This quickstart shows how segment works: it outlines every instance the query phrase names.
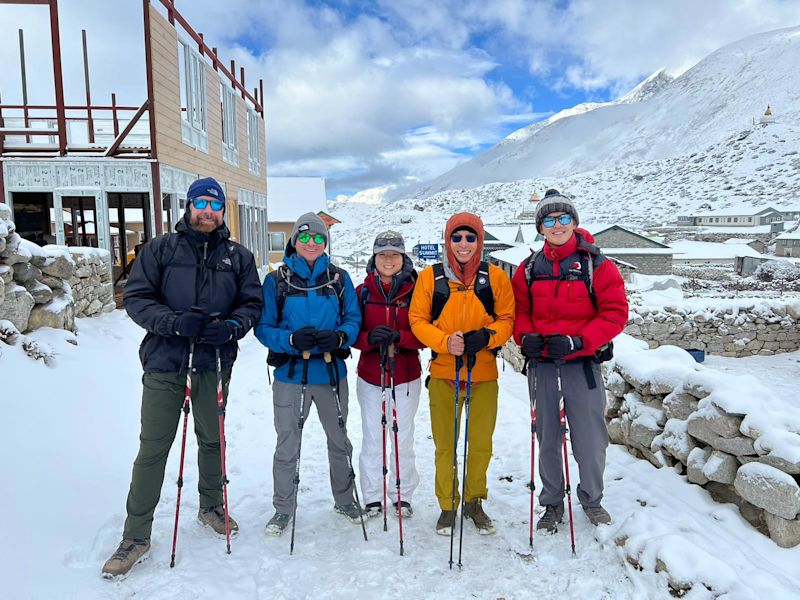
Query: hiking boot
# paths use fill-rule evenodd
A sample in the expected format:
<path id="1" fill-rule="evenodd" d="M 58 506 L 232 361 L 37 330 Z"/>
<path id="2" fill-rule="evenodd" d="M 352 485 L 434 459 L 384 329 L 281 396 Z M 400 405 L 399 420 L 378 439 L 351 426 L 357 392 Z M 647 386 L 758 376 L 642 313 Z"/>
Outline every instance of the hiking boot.
<path id="1" fill-rule="evenodd" d="M 395 516 L 398 517 L 400 514 L 401 509 L 402 511 L 402 515 L 405 519 L 413 516 L 413 510 L 409 502 L 405 501 L 400 501 L 400 509 L 398 509 L 398 503 L 396 502 L 393 503 Z"/>
<path id="2" fill-rule="evenodd" d="M 369 515 L 359 506 L 355 502 L 344 505 L 335 504 L 334 509 L 337 513 L 341 514 L 351 522 L 360 525 L 362 516 L 369 518 Z"/>
<path id="3" fill-rule="evenodd" d="M 288 526 L 292 519 L 291 515 L 283 513 L 276 512 L 266 525 L 265 530 L 267 535 L 280 536 Z"/>
<path id="4" fill-rule="evenodd" d="M 440 535 L 447 536 L 451 535 L 451 531 L 455 525 L 456 515 L 456 510 L 443 510 L 442 511 L 436 525 L 436 533 Z"/>
<path id="5" fill-rule="evenodd" d="M 217 535 L 226 536 L 224 506 L 220 504 L 213 507 L 207 508 L 200 508 L 198 514 L 198 521 L 202 524 L 212 529 Z M 238 534 L 239 529 L 238 525 L 230 514 L 228 516 L 228 525 L 231 537 Z"/>
<path id="6" fill-rule="evenodd" d="M 364 513 L 367 518 L 372 518 L 378 516 L 382 513 L 382 506 L 381 502 L 372 502 L 365 505 L 364 509 Z"/>
<path id="7" fill-rule="evenodd" d="M 465 503 L 464 508 L 464 517 L 472 520 L 481 535 L 486 535 L 493 534 L 495 530 L 494 529 L 492 520 L 484 511 L 482 507 L 481 499 L 476 499 Z"/>
<path id="8" fill-rule="evenodd" d="M 102 576 L 106 579 L 122 579 L 126 577 L 134 565 L 145 560 L 149 556 L 150 544 L 150 539 L 141 539 L 123 538 L 119 546 L 112 556 L 106 561 L 102 569 Z"/>
<path id="9" fill-rule="evenodd" d="M 611 516 L 602 506 L 590 507 L 583 506 L 583 509 L 591 524 L 595 526 L 602 524 L 609 524 L 611 521 Z"/>
<path id="10" fill-rule="evenodd" d="M 556 533 L 558 528 L 557 525 L 562 521 L 564 513 L 564 507 L 563 502 L 557 505 L 545 505 L 545 513 L 540 518 L 536 525 L 537 531 L 541 531 L 552 534 Z"/>

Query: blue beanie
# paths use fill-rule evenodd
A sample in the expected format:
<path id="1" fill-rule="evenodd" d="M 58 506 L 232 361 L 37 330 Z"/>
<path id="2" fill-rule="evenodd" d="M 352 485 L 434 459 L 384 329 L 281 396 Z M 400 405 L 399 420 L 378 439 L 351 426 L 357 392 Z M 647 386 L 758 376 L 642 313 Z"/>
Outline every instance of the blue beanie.
<path id="1" fill-rule="evenodd" d="M 187 207 L 193 200 L 202 196 L 207 196 L 218 199 L 225 202 L 225 194 L 220 184 L 213 177 L 206 177 L 194 181 L 190 186 L 187 193 Z"/>

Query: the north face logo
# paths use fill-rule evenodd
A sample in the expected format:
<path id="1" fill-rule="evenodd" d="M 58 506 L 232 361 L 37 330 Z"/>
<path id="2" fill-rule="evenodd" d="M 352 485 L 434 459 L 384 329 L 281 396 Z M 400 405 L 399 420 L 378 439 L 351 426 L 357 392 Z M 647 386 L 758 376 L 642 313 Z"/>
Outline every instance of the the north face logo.
<path id="1" fill-rule="evenodd" d="M 226 257 L 222 259 L 222 261 L 223 263 L 229 265 L 229 266 L 232 265 L 231 259 Z"/>
<path id="2" fill-rule="evenodd" d="M 208 188 L 207 192 L 212 195 L 216 197 L 218 197 L 218 191 L 214 188 Z"/>

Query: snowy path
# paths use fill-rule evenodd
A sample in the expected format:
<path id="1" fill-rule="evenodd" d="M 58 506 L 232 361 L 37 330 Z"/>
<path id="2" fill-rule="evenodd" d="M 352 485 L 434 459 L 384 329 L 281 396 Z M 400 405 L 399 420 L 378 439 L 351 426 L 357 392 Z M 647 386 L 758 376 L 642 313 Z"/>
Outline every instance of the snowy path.
<path id="1" fill-rule="evenodd" d="M 398 556 L 397 520 L 391 517 L 387 534 L 378 518 L 368 523 L 369 542 L 363 542 L 360 528 L 332 513 L 324 435 L 313 411 L 304 436 L 295 556 L 288 555 L 289 539 L 264 536 L 263 527 L 272 512 L 271 458 L 274 445 L 271 396 L 264 370 L 266 352 L 251 335 L 245 340 L 234 373 L 227 422 L 231 509 L 243 530 L 226 556 L 224 540 L 215 539 L 197 524 L 195 444 L 190 433 L 176 568 L 168 568 L 176 492 L 178 443 L 173 448 L 155 521 L 151 557 L 122 582 L 110 583 L 99 578 L 100 567 L 119 541 L 131 465 L 137 449 L 140 372 L 136 351 L 142 333 L 119 311 L 100 319 L 80 321 L 80 346 L 72 346 L 53 333 L 49 339 L 59 353 L 53 370 L 24 356 L 17 348 L 7 348 L 0 360 L 11 389 L 5 454 L 14 456 L 7 481 L 14 493 L 0 495 L 0 509 L 7 515 L 6 548 L 0 570 L 9 598 L 364 598 L 630 598 L 669 598 L 664 575 L 631 567 L 613 540 L 621 534 L 651 550 L 683 547 L 700 580 L 718 582 L 729 598 L 784 597 L 800 590 L 796 566 L 800 551 L 782 550 L 743 521 L 734 507 L 713 503 L 706 492 L 668 469 L 657 470 L 615 446 L 609 448 L 606 503 L 616 522 L 595 531 L 575 503 L 576 558 L 571 557 L 567 524 L 554 536 L 537 536 L 533 561 L 519 557 L 528 551 L 529 412 L 525 380 L 507 367 L 501 376 L 501 396 L 486 510 L 496 520 L 497 534 L 479 537 L 470 522 L 465 523 L 462 572 L 448 570 L 449 539 L 435 535 L 433 527 L 439 512 L 433 492 L 433 449 L 425 395 L 418 412 L 416 449 L 421 482 L 414 498 L 415 516 L 405 521 L 405 557 Z M 360 443 L 360 415 L 353 396 L 348 428 L 357 454 Z M 691 598 L 715 597 L 698 585 Z"/>

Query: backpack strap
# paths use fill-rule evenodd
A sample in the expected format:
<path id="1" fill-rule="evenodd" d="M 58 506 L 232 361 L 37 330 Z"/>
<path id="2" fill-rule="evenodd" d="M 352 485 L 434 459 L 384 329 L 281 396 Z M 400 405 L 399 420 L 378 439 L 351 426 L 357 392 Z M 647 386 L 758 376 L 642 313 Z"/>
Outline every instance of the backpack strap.
<path id="1" fill-rule="evenodd" d="M 479 266 L 478 272 L 476 278 L 474 289 L 476 295 L 483 305 L 486 311 L 493 319 L 497 316 L 494 310 L 494 298 L 489 275 L 489 266 L 487 261 L 482 261 Z"/>
<path id="2" fill-rule="evenodd" d="M 433 265 L 434 283 L 434 290 L 432 298 L 431 318 L 431 322 L 436 321 L 440 316 L 442 311 L 450 296 L 450 290 L 448 280 L 444 271 L 444 267 L 442 263 L 436 263 Z"/>

